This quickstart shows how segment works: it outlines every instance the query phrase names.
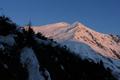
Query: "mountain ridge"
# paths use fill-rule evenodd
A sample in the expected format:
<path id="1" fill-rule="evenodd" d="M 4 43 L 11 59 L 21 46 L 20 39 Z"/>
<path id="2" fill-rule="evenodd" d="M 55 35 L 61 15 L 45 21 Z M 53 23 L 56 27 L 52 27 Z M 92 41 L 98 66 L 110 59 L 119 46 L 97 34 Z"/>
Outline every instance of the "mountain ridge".
<path id="1" fill-rule="evenodd" d="M 106 53 L 106 49 L 108 49 L 107 47 L 110 46 L 110 47 L 114 46 L 117 50 L 114 51 L 119 52 L 120 52 L 119 47 L 120 49 L 120 43 L 116 44 L 114 40 L 112 40 L 112 37 L 110 35 L 97 32 L 96 31 L 89 28 L 78 22 L 73 23 L 75 24 L 69 25 L 65 25 L 62 23 L 56 23 L 54 27 L 54 23 L 53 25 L 49 25 L 40 27 L 32 27 L 35 32 L 40 32 L 44 34 L 45 36 L 53 38 L 56 40 L 63 39 L 64 41 L 65 37 L 69 37 L 68 38 L 67 40 L 72 39 L 77 41 L 78 42 L 82 42 L 87 44 L 91 47 L 93 47 L 94 46 L 95 49 L 96 47 L 94 45 L 96 45 L 99 49 L 104 48 L 104 50 L 102 51 L 97 50 L 101 53 Z M 115 57 L 116 59 L 115 55 L 113 55 L 113 50 L 110 49 L 111 50 L 108 50 L 110 54 L 111 52 L 112 56 L 108 55 L 112 58 L 114 58 Z M 63 24 L 62 26 L 58 24 Z M 108 46 L 106 47 L 107 44 Z M 105 54 L 104 56 L 106 56 Z M 102 44 L 103 43 L 105 44 Z"/>
<path id="2" fill-rule="evenodd" d="M 63 24 L 62 26 L 58 24 L 58 26 L 56 23 L 56 26 L 52 27 L 52 25 L 47 25 L 47 27 L 46 28 L 44 26 L 36 27 L 35 26 L 31 28 L 37 33 L 38 32 L 40 32 L 47 37 L 48 37 L 53 39 L 62 45 L 66 45 L 69 49 L 77 54 L 84 59 L 87 58 L 89 60 L 91 60 L 97 63 L 98 62 L 103 61 L 105 67 L 107 68 L 107 67 L 111 69 L 116 76 L 120 77 L 120 59 L 120 44 L 119 39 L 118 37 L 114 35 L 104 34 L 91 29 L 78 22 L 76 22 L 71 25 L 65 25 Z M 83 52 L 82 53 L 82 54 L 79 53 Z M 47 28 L 49 29 L 45 29 Z"/>

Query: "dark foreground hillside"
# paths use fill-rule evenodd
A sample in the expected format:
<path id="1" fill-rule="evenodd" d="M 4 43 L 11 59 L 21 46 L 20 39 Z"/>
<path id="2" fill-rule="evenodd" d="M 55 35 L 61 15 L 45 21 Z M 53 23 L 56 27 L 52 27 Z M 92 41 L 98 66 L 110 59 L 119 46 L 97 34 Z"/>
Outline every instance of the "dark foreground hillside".
<path id="1" fill-rule="evenodd" d="M 0 80 L 116 80 L 112 75 L 110 69 L 105 69 L 103 65 L 102 61 L 99 63 L 90 62 L 87 60 L 81 60 L 81 58 L 73 53 L 68 49 L 64 46 L 62 47 L 57 43 L 51 39 L 49 39 L 43 36 L 41 33 L 35 34 L 31 28 L 30 29 L 30 24 L 29 26 L 26 30 L 19 27 L 8 18 L 4 16 L 1 16 L 0 19 Z"/>

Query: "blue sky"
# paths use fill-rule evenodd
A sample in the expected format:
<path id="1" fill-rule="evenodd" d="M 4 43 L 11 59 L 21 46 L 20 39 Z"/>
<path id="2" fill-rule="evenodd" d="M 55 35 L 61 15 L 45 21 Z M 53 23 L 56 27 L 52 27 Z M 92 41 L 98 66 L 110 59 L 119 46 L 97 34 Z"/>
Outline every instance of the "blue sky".
<path id="1" fill-rule="evenodd" d="M 118 34 L 120 35 L 120 0 L 0 0 L 0 14 L 4 14 L 8 16 L 15 22 L 20 25 L 24 25 L 26 24 L 31 20 L 33 25 L 42 25 L 52 23 L 61 22 L 65 22 L 72 23 L 76 21 L 79 21 L 84 24 L 91 28 L 95 29 L 97 31 L 105 33 L 109 33 Z"/>

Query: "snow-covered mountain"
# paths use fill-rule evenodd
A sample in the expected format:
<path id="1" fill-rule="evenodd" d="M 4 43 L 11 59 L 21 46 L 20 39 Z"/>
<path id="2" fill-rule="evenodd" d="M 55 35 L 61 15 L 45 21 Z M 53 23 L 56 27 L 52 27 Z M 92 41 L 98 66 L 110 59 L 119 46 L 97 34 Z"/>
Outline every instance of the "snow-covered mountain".
<path id="1" fill-rule="evenodd" d="M 120 37 L 118 35 L 106 34 L 100 33 L 93 30 L 78 22 L 76 22 L 71 25 L 67 23 L 63 22 L 59 22 L 61 23 L 57 23 L 43 26 L 33 26 L 32 28 L 37 34 L 37 32 L 41 32 L 43 34 L 47 37 L 51 38 L 55 40 L 63 45 L 66 45 L 72 51 L 79 55 L 81 58 L 90 60 L 91 61 L 98 62 L 103 61 L 105 67 L 107 68 L 107 67 L 111 69 L 114 75 L 120 79 Z"/>
<path id="2" fill-rule="evenodd" d="M 120 80 L 120 74 L 119 76 L 120 71 L 119 66 L 120 62 L 119 61 L 119 55 L 115 55 L 117 57 L 104 55 L 100 53 L 99 54 L 95 48 L 95 50 L 86 43 L 85 44 L 84 39 L 83 37 L 83 41 L 77 37 L 77 38 L 74 36 L 78 36 L 77 31 L 78 30 L 82 30 L 84 34 L 85 33 L 84 29 L 85 30 L 89 29 L 83 26 L 84 27 L 77 27 L 81 25 L 80 23 L 76 23 L 72 25 L 71 25 L 64 23 L 60 23 L 48 25 L 39 28 L 34 26 L 36 33 L 34 32 L 30 26 L 30 23 L 28 28 L 25 27 L 25 29 L 18 26 L 7 17 L 5 16 L 0 16 L 0 80 Z M 114 40 L 117 43 L 115 44 L 119 43 L 119 38 L 120 37 L 111 35 L 111 36 Z M 95 44 L 96 44 L 102 48 L 100 44 L 92 36 L 91 40 L 95 41 L 94 45 Z M 48 37 L 52 38 L 54 39 L 51 39 L 47 38 L 40 33 L 38 33 L 41 29 L 42 33 Z M 91 30 L 91 34 L 89 31 L 89 35 L 83 35 L 84 38 L 84 36 L 89 37 L 94 31 L 92 32 Z M 61 46 L 63 45 L 67 45 L 65 46 Z M 52 40 L 55 39 L 56 41 Z M 59 43 L 55 42 L 58 41 Z M 60 42 L 62 45 L 59 44 Z"/>
<path id="3" fill-rule="evenodd" d="M 14 32 L 5 34 L 7 35 L 0 34 L 0 79 L 5 80 L 82 80 L 105 80 L 106 78 L 114 80 L 116 80 L 109 69 L 105 69 L 102 62 L 98 64 L 98 63 L 91 62 L 87 60 L 83 60 L 78 56 L 77 56 L 72 52 L 68 51 L 66 47 L 62 47 L 51 39 L 49 39 L 41 35 L 40 33 L 36 34 L 29 28 L 28 30 L 23 30 L 19 29 Z M 5 29 L 7 28 L 2 27 Z"/>
<path id="4" fill-rule="evenodd" d="M 63 23 L 58 23 L 44 26 L 36 27 L 32 27 L 35 32 L 40 32 L 44 34 L 46 36 L 54 39 L 60 42 L 71 41 L 81 43 L 87 44 L 89 46 L 95 51 L 98 52 L 96 53 L 107 57 L 109 57 L 115 59 L 119 59 L 120 57 L 120 42 L 119 37 L 112 35 L 105 34 L 97 32 L 89 28 L 78 22 L 75 23 L 71 25 L 66 23 L 65 23 L 61 22 Z M 80 52 L 77 50 L 78 49 L 73 46 L 75 52 Z"/>

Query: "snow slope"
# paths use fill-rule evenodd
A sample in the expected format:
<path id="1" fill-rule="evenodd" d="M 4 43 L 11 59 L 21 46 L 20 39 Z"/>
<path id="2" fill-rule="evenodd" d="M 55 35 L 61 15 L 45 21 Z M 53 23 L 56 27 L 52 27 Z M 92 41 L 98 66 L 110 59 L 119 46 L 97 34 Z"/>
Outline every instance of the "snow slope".
<path id="1" fill-rule="evenodd" d="M 22 51 L 21 58 L 21 63 L 25 66 L 26 64 L 28 71 L 29 75 L 28 80 L 45 80 L 43 76 L 42 77 L 42 73 L 39 72 L 39 66 L 40 68 L 39 63 L 35 55 L 35 54 L 31 48 L 29 48 L 25 47 Z"/>
<path id="2" fill-rule="evenodd" d="M 67 23 L 63 22 L 59 23 L 53 24 L 42 26 L 34 26 L 32 27 L 35 32 L 40 32 L 47 37 L 52 38 L 63 45 L 66 45 L 71 51 L 75 52 L 75 53 L 80 55 L 81 58 L 86 59 L 93 61 L 97 63 L 98 62 L 103 61 L 104 64 L 106 68 L 109 67 L 112 71 L 115 76 L 120 79 L 120 38 L 118 36 L 105 34 L 97 32 L 93 30 L 78 22 L 76 22 L 71 25 Z"/>

